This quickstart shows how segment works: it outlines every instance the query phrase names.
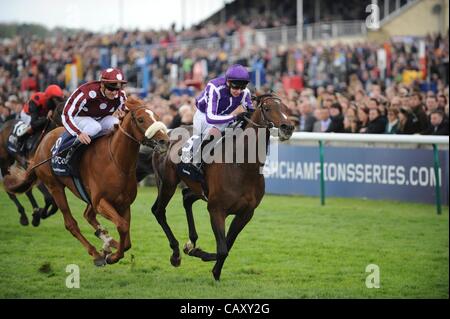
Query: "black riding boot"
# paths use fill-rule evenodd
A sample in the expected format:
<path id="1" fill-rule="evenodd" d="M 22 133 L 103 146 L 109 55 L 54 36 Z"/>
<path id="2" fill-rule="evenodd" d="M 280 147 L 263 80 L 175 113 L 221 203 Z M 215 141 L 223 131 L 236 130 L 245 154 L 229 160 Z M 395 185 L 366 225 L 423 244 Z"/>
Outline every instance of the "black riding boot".
<path id="1" fill-rule="evenodd" d="M 75 152 L 82 144 L 77 138 L 73 143 L 72 145 L 67 152 L 65 159 L 66 163 L 69 164 L 72 157 Z"/>
<path id="2" fill-rule="evenodd" d="M 26 141 L 30 134 L 26 133 L 24 135 L 17 137 L 16 146 L 16 158 L 22 167 L 26 167 L 27 166 L 26 155 L 26 146 L 25 148 Z"/>
<path id="3" fill-rule="evenodd" d="M 193 159 L 192 164 L 195 169 L 201 174 L 203 174 L 203 168 L 204 164 L 203 157 L 204 156 L 203 151 L 206 145 L 215 139 L 213 135 L 209 136 L 204 140 L 202 142 L 200 146 L 193 155 Z M 196 157 L 200 156 L 199 161 L 195 161 Z M 211 154 L 207 154 L 206 158 L 207 158 L 212 155 Z"/>

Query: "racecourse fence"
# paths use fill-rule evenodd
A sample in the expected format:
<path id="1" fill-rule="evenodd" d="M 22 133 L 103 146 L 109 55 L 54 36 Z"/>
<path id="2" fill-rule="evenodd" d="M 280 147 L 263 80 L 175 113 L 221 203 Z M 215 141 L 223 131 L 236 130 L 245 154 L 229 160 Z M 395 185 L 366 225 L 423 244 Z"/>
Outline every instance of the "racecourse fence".
<path id="1" fill-rule="evenodd" d="M 448 174 L 449 154 L 448 149 L 449 141 L 448 136 L 391 135 L 357 134 L 310 133 L 296 132 L 287 143 L 278 143 L 277 138 L 272 138 L 270 152 L 264 170 L 266 181 L 266 192 L 274 194 L 283 194 L 320 196 L 322 205 L 324 205 L 326 196 L 367 198 L 372 199 L 385 199 L 429 203 L 436 203 L 437 211 L 440 215 L 442 202 L 448 206 L 448 196 L 449 182 Z"/>

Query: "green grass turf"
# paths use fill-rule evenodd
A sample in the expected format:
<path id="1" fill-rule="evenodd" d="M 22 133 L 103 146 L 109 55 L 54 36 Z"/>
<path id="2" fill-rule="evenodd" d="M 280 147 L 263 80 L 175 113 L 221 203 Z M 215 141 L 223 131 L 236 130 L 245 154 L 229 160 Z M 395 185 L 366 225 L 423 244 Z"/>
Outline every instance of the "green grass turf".
<path id="1" fill-rule="evenodd" d="M 0 196 L 0 298 L 449 298 L 449 220 L 448 207 L 443 207 L 443 215 L 436 215 L 435 206 L 387 201 L 328 198 L 325 206 L 321 208 L 318 198 L 278 196 L 266 195 L 253 218 L 239 236 L 225 263 L 220 282 L 215 282 L 211 273 L 213 265 L 183 254 L 181 266 L 177 268 L 171 266 L 169 260 L 171 253 L 167 239 L 150 210 L 156 195 L 156 188 L 140 188 L 137 199 L 132 207 L 131 233 L 133 246 L 118 264 L 97 268 L 80 243 L 65 229 L 60 211 L 37 227 L 19 225 L 19 216 L 13 204 L 2 189 Z M 197 245 L 208 251 L 215 251 L 215 243 L 205 203 L 198 202 L 193 206 L 199 237 Z M 186 218 L 182 207 L 181 194 L 177 192 L 167 210 L 168 221 L 182 247 L 188 238 Z M 87 238 L 100 249 L 101 243 L 94 235 L 93 230 L 82 217 L 85 204 L 70 194 L 69 203 L 74 215 Z M 80 289 L 66 288 L 66 267 L 71 263 L 80 267 Z M 380 270 L 380 288 L 367 288 L 365 284 L 368 275 L 365 271 L 368 264 L 377 264 Z M 114 238 L 119 238 L 113 225 L 99 216 L 99 221 L 108 228 Z M 20 196 L 21 201 L 30 207 L 25 196 Z M 41 194 L 34 192 L 41 204 Z"/>

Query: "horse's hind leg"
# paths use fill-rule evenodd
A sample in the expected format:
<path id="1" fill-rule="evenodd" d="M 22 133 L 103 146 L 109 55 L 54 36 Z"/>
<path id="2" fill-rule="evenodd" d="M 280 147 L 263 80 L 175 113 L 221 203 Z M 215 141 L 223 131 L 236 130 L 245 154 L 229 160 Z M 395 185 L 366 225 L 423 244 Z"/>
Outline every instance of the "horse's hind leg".
<path id="1" fill-rule="evenodd" d="M 101 266 L 105 265 L 105 261 L 104 257 L 100 255 L 94 246 L 82 235 L 80 230 L 76 221 L 73 217 L 69 208 L 63 187 L 58 186 L 50 187 L 49 186 L 49 190 L 53 197 L 57 205 L 62 212 L 66 229 L 76 238 L 77 238 L 86 249 L 90 255 L 94 258 L 94 264 L 97 266 Z"/>
<path id="2" fill-rule="evenodd" d="M 11 200 L 13 201 L 17 208 L 18 212 L 20 215 L 20 224 L 23 226 L 27 226 L 29 223 L 29 221 L 24 208 L 18 200 L 16 196 L 13 194 L 7 192 L 8 195 Z"/>
<path id="3" fill-rule="evenodd" d="M 189 188 L 185 188 L 182 190 L 183 200 L 183 204 L 185 211 L 188 224 L 189 238 L 189 242 L 186 243 L 184 247 L 184 252 L 187 253 L 191 249 L 196 247 L 196 243 L 198 236 L 195 225 L 192 208 L 194 202 L 201 198 L 197 197 Z"/>
<path id="4" fill-rule="evenodd" d="M 8 196 L 14 203 L 15 204 L 19 214 L 20 214 L 20 223 L 22 226 L 26 226 L 29 225 L 29 221 L 24 208 L 19 201 L 16 196 L 16 195 L 7 192 Z M 8 173 L 8 167 L 6 167 L 2 165 L 0 169 L 1 172 L 3 177 L 5 177 Z"/>
<path id="5" fill-rule="evenodd" d="M 37 185 L 38 188 L 44 196 L 45 203 L 45 207 L 44 208 L 41 212 L 41 219 L 45 219 L 56 213 L 58 210 L 58 208 L 53 198 L 43 183 L 42 182 Z"/>
<path id="6" fill-rule="evenodd" d="M 173 252 L 170 261 L 173 266 L 176 267 L 180 266 L 181 260 L 179 248 L 179 244 L 174 235 L 172 231 L 167 223 L 166 216 L 166 208 L 176 189 L 176 184 L 169 184 L 162 181 L 161 182 L 158 188 L 158 196 L 152 208 L 152 212 L 165 233 L 169 241 L 171 248 Z"/>
<path id="7" fill-rule="evenodd" d="M 41 214 L 41 210 L 38 205 L 36 199 L 35 199 L 31 189 L 30 189 L 25 193 L 29 200 L 33 208 L 32 219 L 32 225 L 36 227 L 39 226 L 40 222 Z"/>
<path id="8" fill-rule="evenodd" d="M 183 194 L 183 204 L 186 214 L 188 224 L 189 234 L 189 240 L 184 246 L 183 250 L 185 254 L 202 259 L 204 261 L 211 261 L 216 260 L 216 254 L 203 251 L 200 247 L 196 247 L 196 242 L 198 238 L 197 232 L 195 226 L 192 208 L 193 203 L 202 198 L 201 197 L 192 192 L 189 188 L 184 188 L 182 192 Z"/>

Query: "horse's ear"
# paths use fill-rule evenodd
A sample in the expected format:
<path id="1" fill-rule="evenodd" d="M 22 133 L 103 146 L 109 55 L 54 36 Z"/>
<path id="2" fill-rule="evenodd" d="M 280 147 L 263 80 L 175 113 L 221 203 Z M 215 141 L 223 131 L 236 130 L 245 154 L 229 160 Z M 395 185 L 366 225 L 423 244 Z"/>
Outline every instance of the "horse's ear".
<path id="1" fill-rule="evenodd" d="M 128 110 L 132 110 L 135 109 L 140 106 L 143 105 L 143 101 L 138 98 L 134 96 L 129 96 L 125 102 L 125 105 Z"/>

